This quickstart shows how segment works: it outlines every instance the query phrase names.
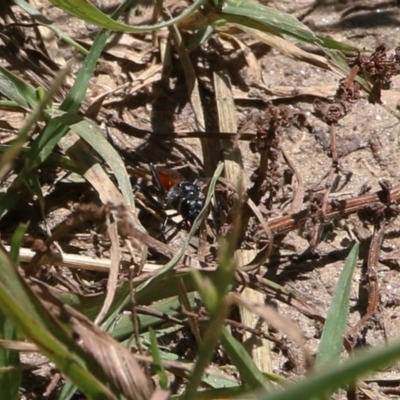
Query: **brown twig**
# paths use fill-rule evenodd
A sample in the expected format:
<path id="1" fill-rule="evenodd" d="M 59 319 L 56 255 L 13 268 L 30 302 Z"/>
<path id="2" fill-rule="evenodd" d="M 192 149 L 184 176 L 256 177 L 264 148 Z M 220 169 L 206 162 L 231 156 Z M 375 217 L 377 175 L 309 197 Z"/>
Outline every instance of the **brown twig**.
<path id="1" fill-rule="evenodd" d="M 376 268 L 378 263 L 380 250 L 387 226 L 386 221 L 383 221 L 379 226 L 375 226 L 369 249 L 367 260 L 367 266 L 363 281 L 363 283 L 368 292 L 368 302 L 367 309 L 365 314 L 356 325 L 352 328 L 351 333 L 353 334 L 362 329 L 371 318 L 375 315 L 378 310 L 379 298 L 379 290 L 376 272 Z"/>
<path id="2" fill-rule="evenodd" d="M 378 203 L 387 203 L 387 190 L 381 190 L 374 193 L 370 193 L 358 196 L 353 198 L 341 200 L 334 200 L 328 203 L 326 208 L 326 212 L 324 216 L 324 221 L 327 222 L 340 218 L 345 218 L 352 214 L 359 212 Z M 287 233 L 303 226 L 309 218 L 310 212 L 308 208 L 295 213 L 276 218 L 267 222 L 273 234 Z M 390 201 L 394 203 L 400 202 L 400 184 L 396 184 L 390 191 Z"/>
<path id="3" fill-rule="evenodd" d="M 304 200 L 305 190 L 304 180 L 302 176 L 288 155 L 284 148 L 281 148 L 281 152 L 287 164 L 295 177 L 296 181 L 293 185 L 293 197 L 291 207 L 291 211 L 294 213 L 300 211 Z"/>

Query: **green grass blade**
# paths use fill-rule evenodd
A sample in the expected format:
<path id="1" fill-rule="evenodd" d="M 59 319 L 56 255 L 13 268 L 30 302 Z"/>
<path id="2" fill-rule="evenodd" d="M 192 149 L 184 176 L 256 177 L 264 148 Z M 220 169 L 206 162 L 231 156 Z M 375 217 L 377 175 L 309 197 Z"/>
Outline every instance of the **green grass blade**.
<path id="1" fill-rule="evenodd" d="M 199 386 L 201 384 L 204 372 L 211 360 L 219 341 L 223 327 L 224 321 L 228 313 L 229 309 L 227 302 L 221 297 L 220 305 L 210 317 L 206 331 L 203 337 L 203 341 L 200 346 L 197 359 L 190 378 L 185 390 L 184 399 L 189 400 L 196 398 Z M 223 292 L 222 296 L 224 296 Z"/>
<path id="2" fill-rule="evenodd" d="M 187 318 L 177 311 L 181 304 L 177 296 L 170 298 L 166 298 L 150 306 L 151 310 L 154 311 L 155 315 L 167 315 L 174 318 L 182 319 Z M 109 332 L 114 338 L 120 341 L 130 338 L 134 332 L 134 327 L 132 323 L 132 317 L 129 315 L 122 315 Z M 148 315 L 141 315 L 139 312 L 138 316 L 139 324 L 139 333 L 146 333 L 151 328 L 155 329 L 160 325 L 164 324 L 165 320 L 156 316 Z M 195 303 L 193 294 L 189 294 L 188 296 L 191 307 L 194 307 Z"/>
<path id="3" fill-rule="evenodd" d="M 188 272 L 183 274 L 179 273 L 168 275 L 162 281 L 157 290 L 142 292 L 137 296 L 134 297 L 137 305 L 148 304 L 154 302 L 159 302 L 171 297 L 178 296 L 179 292 L 179 280 L 182 279 L 184 284 L 187 289 L 187 293 L 195 290 L 193 280 Z M 60 299 L 75 309 L 80 311 L 90 319 L 94 319 L 98 313 L 104 301 L 105 294 L 85 296 L 70 292 L 59 291 L 57 294 Z M 121 326 L 120 332 L 118 328 L 119 321 L 124 321 L 124 318 L 120 319 L 120 313 L 117 311 L 131 303 L 126 300 L 129 295 L 131 286 L 129 282 L 121 284 L 117 289 L 110 313 L 115 316 L 110 318 L 110 327 L 107 331 L 121 339 L 121 336 L 129 336 L 132 332 L 132 327 L 130 322 L 126 321 L 127 326 Z M 134 288 L 140 285 L 141 282 L 134 284 Z M 113 324 L 116 317 L 117 321 Z M 114 327 L 116 330 L 114 333 Z"/>
<path id="4" fill-rule="evenodd" d="M 67 380 L 65 384 L 64 384 L 62 388 L 57 394 L 57 400 L 70 400 L 74 395 L 78 389 L 76 385 L 74 385 L 71 381 Z"/>
<path id="5" fill-rule="evenodd" d="M 257 29 L 281 36 L 289 37 L 298 41 L 323 47 L 325 46 L 343 50 L 355 50 L 354 47 L 335 41 L 332 39 L 327 40 L 314 34 L 312 30 L 291 15 L 272 7 L 266 6 L 257 2 L 242 0 L 225 0 L 219 16 L 229 22 L 241 24 Z"/>
<path id="6" fill-rule="evenodd" d="M 190 40 L 186 47 L 187 47 L 187 51 L 190 52 L 204 43 L 214 34 L 215 30 L 215 28 L 211 25 L 207 25 L 206 27 L 197 31 Z"/>
<path id="7" fill-rule="evenodd" d="M 220 400 L 225 399 L 229 400 L 233 399 L 238 400 L 253 400 L 258 399 L 254 393 L 250 392 L 249 388 L 244 385 L 238 386 L 227 388 L 199 391 L 196 396 L 196 400 L 213 400 L 217 399 Z M 184 395 L 174 395 L 169 398 L 172 400 L 180 400 L 184 399 Z"/>
<path id="8" fill-rule="evenodd" d="M 117 399 L 103 383 L 108 381 L 93 359 L 83 352 L 73 337 L 68 325 L 63 326 L 52 317 L 27 284 L 11 261 L 4 252 L 0 250 L 0 310 L 11 320 L 23 335 L 37 345 L 42 353 L 55 363 L 57 367 L 79 387 L 89 398 L 104 399 Z"/>
<path id="9" fill-rule="evenodd" d="M 53 119 L 67 126 L 76 133 L 90 145 L 103 159 L 110 167 L 118 182 L 126 203 L 132 207 L 134 206 L 133 190 L 131 186 L 130 180 L 123 161 L 119 154 L 109 142 L 105 138 L 101 131 L 95 124 L 84 119 L 76 115 L 69 114 L 65 114 Z"/>
<path id="10" fill-rule="evenodd" d="M 182 21 L 202 6 L 207 0 L 196 0 L 178 16 L 167 21 L 165 21 L 152 25 L 135 26 L 135 27 L 117 22 L 92 5 L 88 0 L 49 0 L 49 2 L 65 11 L 66 12 L 88 23 L 94 24 L 107 30 L 136 33 L 143 33 L 161 29 L 162 28 L 167 27 Z"/>
<path id="11" fill-rule="evenodd" d="M 346 328 L 346 324 L 348 316 L 349 308 L 350 291 L 352 280 L 358 257 L 359 248 L 359 244 L 355 244 L 352 249 L 346 260 L 345 265 L 336 286 L 332 300 L 324 326 L 316 360 L 316 366 L 318 367 L 339 358 L 343 347 L 343 339 Z"/>
<path id="12" fill-rule="evenodd" d="M 60 110 L 65 112 L 76 113 L 79 109 L 85 96 L 91 78 L 109 34 L 107 30 L 101 30 L 98 34 L 86 58 L 68 95 L 60 106 Z M 49 155 L 60 140 L 63 137 L 68 133 L 68 127 L 51 119 L 32 145 L 31 150 L 27 156 L 28 160 L 27 167 L 28 170 L 37 166 L 43 162 Z M 117 17 L 127 5 L 126 2 L 114 13 Z"/>
<path id="13" fill-rule="evenodd" d="M 65 99 L 60 106 L 60 110 L 67 112 L 74 113 L 78 112 L 85 97 L 93 73 L 107 40 L 110 32 L 103 30 L 98 33 L 98 34 L 78 74 L 70 91 Z"/>
<path id="14" fill-rule="evenodd" d="M 35 196 L 36 196 L 39 203 L 41 213 L 41 217 L 44 221 L 45 217 L 45 202 L 41 186 L 38 178 L 36 175 L 30 174 L 21 173 L 19 177 L 25 184 L 29 191 Z"/>
<path id="15" fill-rule="evenodd" d="M 0 108 L 1 110 L 19 112 L 23 112 L 26 110 L 25 108 L 20 106 L 17 102 L 10 100 L 0 100 Z"/>
<path id="16" fill-rule="evenodd" d="M 337 360 L 323 366 L 316 372 L 310 375 L 306 379 L 288 386 L 284 390 L 269 394 L 268 397 L 258 396 L 259 400 L 265 398 L 269 400 L 309 400 L 316 396 L 321 396 L 328 392 L 332 392 L 339 388 L 353 383 L 359 378 L 369 373 L 386 367 L 398 361 L 400 357 L 400 340 L 396 339 L 388 344 L 366 350 L 361 350 L 349 359 L 344 362 Z"/>
<path id="17" fill-rule="evenodd" d="M 323 50 L 324 49 L 328 49 L 342 51 L 357 51 L 357 48 L 348 44 L 340 42 L 338 42 L 332 38 L 319 35 L 315 35 L 322 43 Z"/>
<path id="18" fill-rule="evenodd" d="M 20 106 L 26 110 L 30 110 L 36 105 L 37 101 L 36 92 L 34 88 L 6 69 L 0 66 L 0 92 L 5 96 L 12 100 Z"/>
<path id="19" fill-rule="evenodd" d="M 49 156 L 46 160 L 46 166 L 53 168 L 59 168 L 70 172 L 77 173 L 78 171 L 77 167 L 70 158 L 67 157 L 54 152 L 49 155 Z M 10 145 L 0 145 L 0 156 L 3 154 L 9 149 Z M 21 150 L 22 157 L 26 157 L 26 153 L 29 151 L 30 147 L 24 146 Z"/>
<path id="20" fill-rule="evenodd" d="M 270 383 L 263 373 L 259 370 L 250 356 L 242 344 L 237 341 L 228 331 L 225 327 L 221 339 L 221 343 L 228 355 L 240 374 L 242 382 L 246 384 L 253 389 L 257 389 L 262 388 L 266 391 L 270 391 L 272 387 Z"/>
<path id="21" fill-rule="evenodd" d="M 16 367 L 20 364 L 19 354 L 16 350 L 0 349 L 0 381 L 1 398 L 12 400 L 20 398 L 18 396 L 19 387 L 21 380 L 21 370 L 16 369 L 7 371 L 1 371 L 3 367 L 7 368 Z M 16 331 L 14 323 L 9 319 L 6 316 L 1 310 L 0 313 L 0 339 L 9 340 L 16 340 Z"/>
<path id="22" fill-rule="evenodd" d="M 11 168 L 14 161 L 29 137 L 29 134 L 32 128 L 38 121 L 49 103 L 50 103 L 53 96 L 60 87 L 65 77 L 69 71 L 69 66 L 60 71 L 44 97 L 38 102 L 33 110 L 18 133 L 18 138 L 7 149 L 3 154 L 0 160 L 0 179 L 1 181 Z"/>
<path id="23" fill-rule="evenodd" d="M 163 278 L 156 290 L 148 291 L 142 291 L 135 295 L 135 301 L 137 305 L 142 305 L 157 302 L 154 306 L 157 311 L 171 313 L 171 308 L 176 308 L 173 298 L 179 295 L 179 282 L 182 281 L 187 293 L 194 292 L 197 288 L 192 276 L 188 271 L 184 273 L 175 273 L 167 275 Z M 93 320 L 97 314 L 104 301 L 104 294 L 85 296 L 80 295 L 71 292 L 57 291 L 57 296 L 63 301 Z M 115 324 L 110 322 L 111 327 L 108 331 L 110 334 L 115 335 L 119 341 L 131 335 L 133 331 L 132 325 L 128 317 L 118 318 Z M 120 314 L 116 311 L 121 309 L 121 302 L 126 307 L 130 307 L 130 303 L 125 300 L 129 296 L 130 290 L 130 282 L 124 282 L 117 288 L 114 301 L 111 308 L 110 315 L 114 313 L 118 315 Z M 273 285 L 269 280 L 264 280 L 264 283 L 286 294 L 297 298 L 294 294 L 279 285 Z M 214 271 L 202 271 L 202 276 L 206 276 L 214 282 L 217 279 Z M 133 284 L 134 289 L 142 285 L 142 282 L 138 281 Z M 114 322 L 114 318 L 109 318 Z M 143 325 L 144 329 L 147 325 Z M 189 296 L 190 300 L 193 297 Z"/>
<path id="24" fill-rule="evenodd" d="M 154 367 L 159 379 L 160 383 L 160 387 L 163 389 L 168 389 L 168 380 L 165 369 L 163 365 L 160 353 L 157 342 L 157 339 L 154 333 L 154 330 L 150 328 L 149 331 L 150 335 L 150 339 L 151 345 L 150 344 L 151 353 L 153 361 L 153 367 Z"/>
<path id="25" fill-rule="evenodd" d="M 339 51 L 323 48 L 324 51 L 331 60 L 334 65 L 343 73 L 343 76 L 347 76 L 351 73 L 351 69 L 345 56 Z M 361 86 L 366 93 L 370 94 L 373 86 L 372 83 L 365 79 L 365 77 L 358 75 L 355 79 Z"/>
<path id="26" fill-rule="evenodd" d="M 28 226 L 27 224 L 20 224 L 14 233 L 11 239 L 11 246 L 10 257 L 14 263 L 18 265 L 19 263 L 19 250 L 24 237 L 27 230 Z"/>
<path id="27" fill-rule="evenodd" d="M 18 398 L 18 392 L 22 374 L 21 370 L 16 369 L 12 371 L 1 371 L 2 367 L 8 368 L 12 367 L 16 367 L 20 364 L 19 353 L 16 351 L 4 349 L 0 349 L 0 386 L 2 395 L 5 398 L 12 400 Z M 11 239 L 11 252 L 10 256 L 14 262 L 19 263 L 19 250 L 23 239 L 27 229 L 27 225 L 23 224 L 18 226 Z M 9 340 L 17 340 L 17 335 L 14 323 L 9 319 L 5 315 L 1 310 L 0 312 L 0 339 Z"/>

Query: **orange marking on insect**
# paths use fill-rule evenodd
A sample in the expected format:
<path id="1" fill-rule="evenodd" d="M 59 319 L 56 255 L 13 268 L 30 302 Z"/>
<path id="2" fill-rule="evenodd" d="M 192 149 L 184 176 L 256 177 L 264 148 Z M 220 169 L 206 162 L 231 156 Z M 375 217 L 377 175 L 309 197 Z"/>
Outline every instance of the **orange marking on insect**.
<path id="1" fill-rule="evenodd" d="M 184 180 L 180 173 L 166 168 L 164 168 L 158 167 L 160 168 L 156 168 L 157 176 L 161 184 L 165 191 L 168 191 L 173 187 Z"/>

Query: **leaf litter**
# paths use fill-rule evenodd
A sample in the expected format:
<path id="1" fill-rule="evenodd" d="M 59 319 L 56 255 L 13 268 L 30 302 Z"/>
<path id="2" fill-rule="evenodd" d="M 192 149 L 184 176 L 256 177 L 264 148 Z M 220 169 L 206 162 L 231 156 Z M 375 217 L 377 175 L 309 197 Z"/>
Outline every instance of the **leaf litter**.
<path id="1" fill-rule="evenodd" d="M 115 36 L 117 44 L 108 46 L 97 68 L 82 109 L 82 115 L 92 119 L 123 159 L 135 190 L 135 203 L 138 219 L 148 233 L 143 232 L 127 216 L 127 210 L 117 210 L 120 240 L 118 250 L 114 235 L 106 235 L 116 228 L 106 220 L 105 215 L 114 218 L 106 205 L 96 206 L 97 197 L 92 188 L 113 191 L 117 187 L 113 178 L 85 177 L 91 183 L 69 181 L 61 168 L 45 163 L 38 173 L 43 187 L 49 187 L 45 197 L 48 223 L 53 229 L 50 239 L 43 231 L 38 202 L 25 188 L 20 188 L 18 204 L 1 220 L 3 242 L 7 244 L 18 223 L 30 221 L 28 234 L 22 246 L 35 252 L 28 265 L 38 279 L 57 289 L 98 297 L 98 323 L 108 314 L 112 298 L 119 297 L 118 286 L 145 282 L 157 273 L 150 268 L 164 265 L 182 244 L 187 234 L 184 224 L 174 228 L 164 244 L 160 234 L 165 212 L 155 203 L 148 163 L 155 162 L 182 171 L 190 182 L 200 177 L 204 187 L 220 155 L 215 141 L 225 140 L 240 150 L 245 173 L 251 182 L 248 195 L 268 224 L 266 229 L 254 217 L 249 206 L 243 210 L 248 224 L 242 239 L 242 249 L 259 249 L 253 259 L 237 271 L 235 281 L 238 286 L 250 287 L 267 295 L 268 302 L 287 318 L 295 322 L 302 333 L 307 351 L 313 354 L 317 349 L 323 321 L 342 265 L 352 242 L 360 242 L 363 267 L 357 271 L 353 283 L 347 340 L 351 347 L 373 346 L 394 335 L 399 328 L 397 295 L 400 285 L 396 272 L 398 268 L 398 236 L 397 205 L 400 199 L 397 122 L 393 115 L 398 107 L 399 65 L 397 44 L 391 32 L 392 27 L 374 26 L 373 33 L 361 23 L 380 16 L 373 11 L 344 9 L 334 5 L 319 4 L 314 8 L 300 5 L 294 12 L 317 31 L 371 50 L 368 56 L 356 55 L 350 58 L 351 73 L 343 79 L 301 61 L 324 67 L 321 56 L 292 49 L 289 44 L 280 44 L 279 50 L 293 57 L 289 59 L 272 49 L 266 37 L 227 33 L 220 38 L 212 38 L 206 47 L 195 50 L 188 56 L 194 68 L 189 78 L 196 80 L 205 113 L 186 96 L 187 71 L 175 52 L 165 52 L 166 33 L 159 36 L 160 48 L 154 45 L 151 35 Z M 21 26 L 10 26 L 3 31 L 2 65 L 34 86 L 48 87 L 71 50 L 55 36 L 23 26 L 30 18 L 18 10 Z M 235 191 L 222 183 L 217 189 L 221 212 L 212 211 L 213 216 L 204 232 L 193 239 L 186 256 L 174 267 L 182 273 L 195 264 L 212 272 L 216 265 L 217 237 L 228 231 L 231 223 L 229 211 L 235 201 Z M 230 324 L 239 339 L 244 331 L 272 340 L 271 352 L 272 372 L 291 379 L 308 368 L 299 347 L 288 339 L 284 328 L 264 330 L 243 325 L 233 313 Z M 123 363 L 133 363 L 134 376 L 141 373 L 138 365 L 118 354 L 111 360 L 107 349 L 115 343 L 90 321 L 77 318 L 74 329 L 85 340 L 82 344 L 124 390 L 130 385 Z M 218 134 L 218 106 L 215 102 L 212 71 L 221 71 L 230 77 L 240 136 Z M 91 43 L 92 27 L 83 24 L 36 0 L 33 5 L 86 48 Z M 170 353 L 193 356 L 188 349 L 196 347 L 188 325 L 162 338 Z M 113 270 L 113 280 L 107 289 L 107 275 L 82 263 L 81 271 L 61 265 L 59 246 L 64 257 L 73 256 L 96 259 Z M 7 111 L 1 118 L 2 144 L 6 144 L 25 119 L 24 112 Z M 394 393 L 385 380 L 398 372 L 394 366 L 376 380 L 381 395 Z M 150 249 L 146 260 L 132 250 L 131 234 Z M 4 50 L 11 40 L 11 33 L 22 40 L 20 50 L 10 55 Z M 365 75 L 372 81 L 368 99 L 362 91 L 356 77 Z M 202 308 L 182 311 L 200 320 L 208 317 Z M 49 368 L 42 383 L 42 391 L 55 375 L 55 371 Z M 217 365 L 225 362 L 223 354 L 216 354 L 213 362 Z M 65 87 L 60 89 L 55 101 L 62 101 Z M 274 248 L 267 249 L 271 233 L 274 237 Z M 12 179 L 12 173 L 2 186 L 5 191 Z M 203 164 L 202 155 L 205 147 L 209 160 Z M 139 274 L 138 264 L 145 262 L 143 275 Z M 14 166 L 14 175 L 21 168 L 19 159 Z M 123 267 L 115 276 L 117 259 Z M 102 164 L 102 170 L 109 174 L 108 166 Z M 258 271 L 261 262 L 267 270 Z"/>

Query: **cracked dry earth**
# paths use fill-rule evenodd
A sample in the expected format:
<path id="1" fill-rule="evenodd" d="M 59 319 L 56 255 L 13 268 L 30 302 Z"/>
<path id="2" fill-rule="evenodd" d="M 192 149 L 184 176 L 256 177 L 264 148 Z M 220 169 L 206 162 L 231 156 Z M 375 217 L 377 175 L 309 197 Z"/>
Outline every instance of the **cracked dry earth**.
<path id="1" fill-rule="evenodd" d="M 375 268 L 377 288 L 379 295 L 373 317 L 364 322 L 362 318 L 367 312 L 368 292 L 363 275 L 362 263 L 366 261 L 374 226 L 362 222 L 355 213 L 346 219 L 327 224 L 313 252 L 309 251 L 310 243 L 301 232 L 295 229 L 284 238 L 279 253 L 272 256 L 267 277 L 298 292 L 319 314 L 324 315 L 330 304 L 334 288 L 351 245 L 355 240 L 360 243 L 360 261 L 353 280 L 351 295 L 351 310 L 348 322 L 349 329 L 357 346 L 374 346 L 399 335 L 400 329 L 400 218 L 393 218 L 386 229 Z M 315 99 L 333 96 L 337 90 L 340 78 L 310 65 L 295 61 L 268 48 L 257 56 L 261 82 L 250 81 L 254 76 L 244 66 L 240 73 L 249 86 L 246 90 L 234 84 L 238 120 L 242 122 L 252 113 L 265 107 L 264 101 L 273 101 L 274 105 L 284 104 L 303 113 L 312 129 L 299 128 L 292 126 L 284 129 L 280 136 L 280 143 L 301 175 L 306 191 L 305 207 L 312 189 L 325 184 L 332 160 L 329 154 L 330 134 L 328 125 L 316 116 L 314 105 Z M 369 103 L 365 95 L 351 106 L 351 111 L 337 123 L 336 132 L 340 171 L 328 199 L 346 199 L 358 196 L 365 185 L 371 186 L 371 193 L 381 189 L 380 182 L 384 179 L 395 185 L 400 183 L 399 136 L 399 120 L 394 116 L 400 105 L 400 76 L 394 76 L 389 90 L 382 91 L 383 106 Z M 391 55 L 400 42 L 400 10 L 395 3 L 372 1 L 349 2 L 320 1 L 314 2 L 299 1 L 283 3 L 276 6 L 299 17 L 316 32 L 370 51 L 385 43 Z M 361 391 L 361 398 L 400 398 L 400 369 L 395 365 L 378 373 Z M 277 303 L 278 311 L 293 320 L 301 329 L 311 353 L 317 350 L 322 326 L 314 320 L 281 303 Z M 303 372 L 300 351 L 289 343 L 286 353 L 272 352 L 274 373 L 290 376 Z M 48 6 L 47 15 L 74 38 L 81 38 L 90 33 L 90 28 Z M 137 125 L 140 120 L 141 127 L 152 130 L 147 105 L 139 105 L 131 118 Z M 249 149 L 248 143 L 242 142 L 241 146 L 246 171 L 254 171 L 260 161 Z M 194 117 L 183 107 L 180 115 L 175 115 L 175 130 L 187 130 Z M 100 73 L 95 77 L 93 87 L 100 87 L 105 81 L 106 72 Z M 282 216 L 284 209 L 275 206 L 271 218 Z M 197 140 L 190 140 L 190 144 L 199 152 Z M 258 48 L 253 39 L 249 47 Z M 345 398 L 345 393 L 339 393 L 336 398 Z M 260 85 L 269 89 L 267 94 Z"/>

